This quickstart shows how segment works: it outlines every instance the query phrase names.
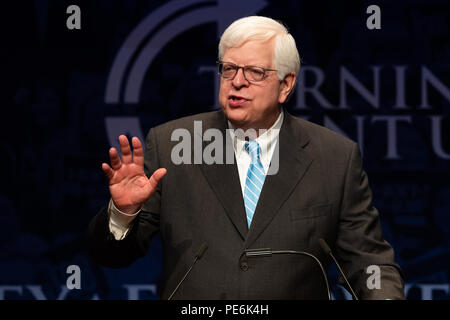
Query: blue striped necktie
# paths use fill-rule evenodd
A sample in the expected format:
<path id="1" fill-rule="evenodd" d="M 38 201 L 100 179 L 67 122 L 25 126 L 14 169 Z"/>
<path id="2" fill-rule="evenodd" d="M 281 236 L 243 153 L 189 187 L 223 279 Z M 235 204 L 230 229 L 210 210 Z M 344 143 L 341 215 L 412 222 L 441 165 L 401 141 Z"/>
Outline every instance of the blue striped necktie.
<path id="1" fill-rule="evenodd" d="M 261 149 L 257 141 L 253 140 L 245 143 L 245 150 L 250 154 L 251 158 L 251 162 L 247 173 L 246 182 L 244 193 L 244 201 L 248 225 L 250 228 L 250 226 L 258 201 L 265 179 L 264 169 L 261 162 L 260 157 Z"/>

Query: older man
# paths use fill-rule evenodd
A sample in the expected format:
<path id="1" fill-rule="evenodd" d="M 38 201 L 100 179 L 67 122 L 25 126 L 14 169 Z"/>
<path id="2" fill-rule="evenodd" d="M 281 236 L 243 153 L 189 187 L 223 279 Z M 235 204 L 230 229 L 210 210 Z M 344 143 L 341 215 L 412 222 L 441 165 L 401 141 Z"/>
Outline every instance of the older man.
<path id="1" fill-rule="evenodd" d="M 328 268 L 331 258 L 321 249 L 318 239 L 325 239 L 339 260 L 357 296 L 364 299 L 403 299 L 403 280 L 391 246 L 383 239 L 377 210 L 373 207 L 367 177 L 363 170 L 359 150 L 355 143 L 324 128 L 294 117 L 283 110 L 282 105 L 293 90 L 300 66 L 299 56 L 294 40 L 283 25 L 269 18 L 253 16 L 237 20 L 226 29 L 220 40 L 218 66 L 221 77 L 219 100 L 222 110 L 179 119 L 151 129 L 148 135 L 145 156 L 140 140 L 132 138 L 133 154 L 126 136 L 119 136 L 122 160 L 114 148 L 110 149 L 111 166 L 105 163 L 101 165 L 108 179 L 111 198 L 108 207 L 101 210 L 91 222 L 89 230 L 91 256 L 104 266 L 125 267 L 146 254 L 153 235 L 160 231 L 164 253 L 162 298 L 168 298 L 192 263 L 198 249 L 206 242 L 208 249 L 176 292 L 173 298 L 182 299 L 319 299 L 327 297 L 323 276 L 316 260 L 308 256 L 290 255 L 248 257 L 243 253 L 246 249 L 269 248 L 276 250 L 304 251 L 318 258 Z M 174 164 L 173 151 L 177 144 L 172 135 L 176 130 L 183 129 L 196 144 L 196 124 L 201 123 L 202 130 L 214 129 L 223 135 L 222 146 L 226 151 L 230 141 L 234 152 L 233 161 L 199 162 L 195 164 Z M 380 269 L 380 285 L 368 285 L 369 265 Z M 273 163 L 278 163 L 276 170 L 270 170 Z M 253 137 L 244 133 L 257 132 Z"/>

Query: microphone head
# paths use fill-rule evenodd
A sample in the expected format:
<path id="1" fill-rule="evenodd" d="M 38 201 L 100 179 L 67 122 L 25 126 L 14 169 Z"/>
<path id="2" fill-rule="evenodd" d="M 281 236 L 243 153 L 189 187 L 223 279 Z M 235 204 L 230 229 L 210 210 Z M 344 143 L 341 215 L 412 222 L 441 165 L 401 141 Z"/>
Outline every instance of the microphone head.
<path id="1" fill-rule="evenodd" d="M 319 243 L 323 250 L 326 254 L 330 254 L 331 253 L 331 249 L 330 248 L 324 239 L 320 238 L 319 239 Z"/>
<path id="2" fill-rule="evenodd" d="M 207 243 L 206 242 L 202 244 L 198 250 L 195 256 L 198 259 L 200 259 L 203 255 L 207 249 L 208 247 Z"/>

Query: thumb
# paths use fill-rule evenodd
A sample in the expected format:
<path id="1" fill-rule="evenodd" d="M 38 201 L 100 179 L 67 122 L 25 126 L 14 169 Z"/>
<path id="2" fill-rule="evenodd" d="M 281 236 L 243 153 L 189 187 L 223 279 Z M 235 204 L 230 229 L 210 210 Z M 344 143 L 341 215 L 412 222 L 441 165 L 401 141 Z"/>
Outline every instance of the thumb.
<path id="1" fill-rule="evenodd" d="M 150 184 L 153 189 L 156 189 L 159 183 L 167 172 L 168 171 L 164 168 L 160 168 L 155 171 L 150 178 L 149 181 Z"/>

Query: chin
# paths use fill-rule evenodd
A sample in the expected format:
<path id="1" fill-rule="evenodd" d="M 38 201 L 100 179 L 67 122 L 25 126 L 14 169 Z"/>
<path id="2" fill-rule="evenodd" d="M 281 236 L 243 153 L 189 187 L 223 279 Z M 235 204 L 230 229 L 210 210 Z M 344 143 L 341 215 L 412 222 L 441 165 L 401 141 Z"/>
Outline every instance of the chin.
<path id="1" fill-rule="evenodd" d="M 227 107 L 224 112 L 229 121 L 233 123 L 234 124 L 242 124 L 246 122 L 247 116 L 247 112 L 240 108 L 235 108 L 233 109 L 229 107 Z"/>

